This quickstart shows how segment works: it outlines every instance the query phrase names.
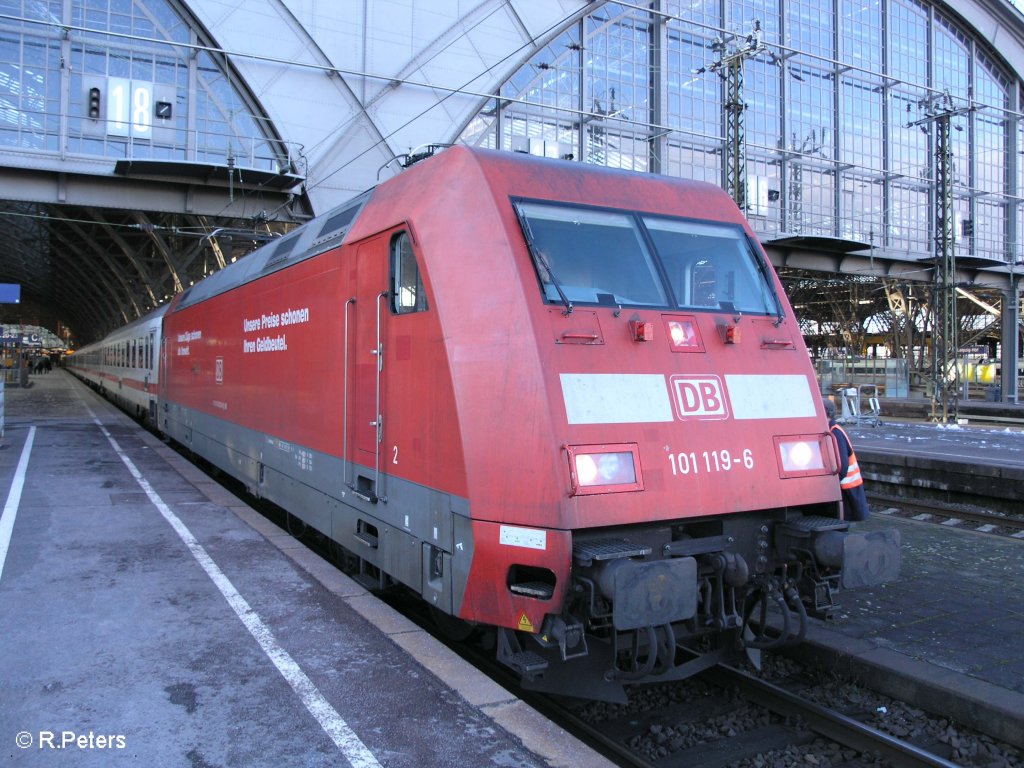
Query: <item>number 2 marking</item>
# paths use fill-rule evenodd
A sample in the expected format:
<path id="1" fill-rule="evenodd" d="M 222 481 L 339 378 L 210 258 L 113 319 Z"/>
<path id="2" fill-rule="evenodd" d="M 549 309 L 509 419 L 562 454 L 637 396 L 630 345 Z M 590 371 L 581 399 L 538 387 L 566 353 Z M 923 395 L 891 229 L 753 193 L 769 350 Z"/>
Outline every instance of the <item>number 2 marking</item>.
<path id="1" fill-rule="evenodd" d="M 399 450 L 397 445 L 393 446 L 393 464 L 396 465 L 398 464 L 398 450 Z"/>

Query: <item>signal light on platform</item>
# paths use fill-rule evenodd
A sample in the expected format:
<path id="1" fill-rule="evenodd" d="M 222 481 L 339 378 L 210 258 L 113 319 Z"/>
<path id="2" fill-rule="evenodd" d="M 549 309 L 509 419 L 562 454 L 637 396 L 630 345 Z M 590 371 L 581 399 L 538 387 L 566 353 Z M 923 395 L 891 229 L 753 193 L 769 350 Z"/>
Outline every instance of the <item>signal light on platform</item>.
<path id="1" fill-rule="evenodd" d="M 101 101 L 101 93 L 100 88 L 96 87 L 89 88 L 88 101 L 88 116 L 92 119 L 97 119 L 100 117 Z"/>

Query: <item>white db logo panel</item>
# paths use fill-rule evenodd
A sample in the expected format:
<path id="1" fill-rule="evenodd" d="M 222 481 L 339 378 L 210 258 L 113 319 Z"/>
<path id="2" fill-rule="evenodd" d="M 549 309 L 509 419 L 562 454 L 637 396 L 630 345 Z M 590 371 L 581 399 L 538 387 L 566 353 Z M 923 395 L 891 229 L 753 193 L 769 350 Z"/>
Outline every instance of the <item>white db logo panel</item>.
<path id="1" fill-rule="evenodd" d="M 680 419 L 726 419 L 729 415 L 728 408 L 721 379 L 716 376 L 677 376 L 670 377 L 670 382 L 677 414 Z"/>

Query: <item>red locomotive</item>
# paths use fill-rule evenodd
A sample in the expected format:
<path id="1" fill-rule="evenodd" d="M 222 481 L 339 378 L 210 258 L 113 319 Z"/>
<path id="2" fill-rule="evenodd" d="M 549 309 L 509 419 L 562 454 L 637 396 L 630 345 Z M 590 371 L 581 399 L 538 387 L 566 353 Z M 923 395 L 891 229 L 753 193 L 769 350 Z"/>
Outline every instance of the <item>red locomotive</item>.
<path id="1" fill-rule="evenodd" d="M 167 435 L 245 482 L 254 494 L 274 501 L 354 554 L 359 577 L 377 584 L 402 583 L 447 617 L 497 629 L 498 656 L 531 687 L 605 698 L 620 697 L 622 682 L 682 678 L 744 645 L 757 648 L 801 636 L 808 611 L 827 612 L 837 588 L 878 583 L 899 573 L 897 532 L 851 533 L 842 518 L 835 452 L 798 324 L 776 277 L 740 212 L 722 191 L 710 185 L 457 146 L 421 163 L 195 285 L 174 300 L 164 317 L 158 426 Z M 776 616 L 777 637 L 766 629 L 768 613 Z"/>

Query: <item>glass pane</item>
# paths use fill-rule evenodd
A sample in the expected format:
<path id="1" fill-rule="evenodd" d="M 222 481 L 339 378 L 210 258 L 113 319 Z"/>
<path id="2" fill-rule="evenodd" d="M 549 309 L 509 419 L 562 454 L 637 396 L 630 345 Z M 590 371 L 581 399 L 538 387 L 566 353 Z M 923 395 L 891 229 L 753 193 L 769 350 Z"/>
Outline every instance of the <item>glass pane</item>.
<path id="1" fill-rule="evenodd" d="M 409 236 L 403 233 L 394 240 L 392 245 L 393 255 L 392 267 L 393 271 L 393 310 L 399 314 L 423 311 L 427 310 L 427 303 L 422 281 Z"/>
<path id="2" fill-rule="evenodd" d="M 758 267 L 758 257 L 752 250 L 743 232 L 733 227 L 702 222 L 644 218 L 680 308 L 697 309 L 755 314 L 778 314 L 778 305 L 764 271 Z"/>
<path id="3" fill-rule="evenodd" d="M 518 208 L 529 229 L 528 233 L 546 300 L 550 302 L 562 302 L 559 288 L 568 301 L 575 303 L 642 306 L 667 306 L 666 295 L 653 265 L 652 259 L 633 218 L 626 214 L 529 203 L 522 203 Z"/>

